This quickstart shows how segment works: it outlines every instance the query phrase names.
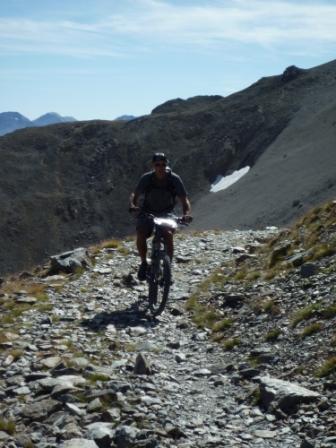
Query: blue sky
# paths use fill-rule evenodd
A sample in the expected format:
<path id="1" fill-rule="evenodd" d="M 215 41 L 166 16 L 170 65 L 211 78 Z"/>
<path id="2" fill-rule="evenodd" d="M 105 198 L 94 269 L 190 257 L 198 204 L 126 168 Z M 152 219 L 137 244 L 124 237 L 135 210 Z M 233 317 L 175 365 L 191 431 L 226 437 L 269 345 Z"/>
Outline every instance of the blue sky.
<path id="1" fill-rule="evenodd" d="M 157 105 L 171 98 L 218 94 L 225 96 L 248 86 L 261 77 L 281 73 L 289 64 L 309 68 L 335 59 L 336 39 L 336 1 L 320 0 L 194 0 L 0 0 L 0 111 L 18 111 L 32 119 L 46 112 L 55 111 L 63 115 L 71 115 L 79 119 L 112 119 L 122 114 L 143 115 L 149 113 Z"/>

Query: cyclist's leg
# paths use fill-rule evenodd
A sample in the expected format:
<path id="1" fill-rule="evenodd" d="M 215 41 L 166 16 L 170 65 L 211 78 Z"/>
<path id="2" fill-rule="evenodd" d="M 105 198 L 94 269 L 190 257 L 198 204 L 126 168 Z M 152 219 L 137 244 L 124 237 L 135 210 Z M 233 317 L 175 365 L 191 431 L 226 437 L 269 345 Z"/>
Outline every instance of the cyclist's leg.
<path id="1" fill-rule="evenodd" d="M 136 228 L 137 232 L 137 236 L 136 243 L 139 255 L 141 259 L 141 264 L 138 270 L 138 278 L 141 282 L 146 279 L 147 267 L 147 257 L 146 259 L 147 251 L 147 240 L 150 236 L 152 232 L 153 228 L 153 223 L 145 216 L 138 216 L 138 220 Z"/>
<path id="2" fill-rule="evenodd" d="M 163 235 L 165 242 L 167 250 L 167 254 L 172 262 L 174 250 L 173 231 L 169 229 L 164 229 L 163 231 Z"/>
<path id="3" fill-rule="evenodd" d="M 137 232 L 137 236 L 136 243 L 138 251 L 140 257 L 142 262 L 146 262 L 147 248 L 147 232 L 145 232 L 142 230 L 138 229 Z"/>
<path id="4" fill-rule="evenodd" d="M 136 229 L 137 233 L 136 245 L 137 245 L 138 252 L 142 262 L 146 262 L 147 246 L 147 239 L 151 236 L 153 229 L 153 223 L 145 214 L 140 214 L 137 219 Z"/>

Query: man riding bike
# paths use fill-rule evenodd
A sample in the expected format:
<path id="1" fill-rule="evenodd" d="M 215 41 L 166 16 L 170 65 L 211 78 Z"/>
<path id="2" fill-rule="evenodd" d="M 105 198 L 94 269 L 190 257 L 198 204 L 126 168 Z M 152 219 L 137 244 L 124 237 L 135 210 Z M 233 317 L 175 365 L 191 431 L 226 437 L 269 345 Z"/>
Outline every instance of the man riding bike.
<path id="1" fill-rule="evenodd" d="M 142 281 L 146 279 L 147 267 L 147 261 L 146 257 L 147 251 L 147 239 L 150 237 L 153 230 L 153 222 L 147 214 L 161 217 L 165 217 L 172 213 L 174 209 L 176 201 L 176 197 L 180 200 L 183 212 L 183 219 L 188 223 L 191 219 L 191 208 L 187 193 L 180 177 L 168 168 L 168 160 L 164 153 L 155 153 L 152 158 L 152 166 L 153 170 L 143 175 L 134 191 L 130 196 L 130 211 L 139 211 L 136 228 L 137 232 L 137 247 L 141 260 L 141 264 L 138 271 L 138 278 Z M 174 248 L 173 241 L 173 231 L 166 229 L 164 232 L 164 238 L 166 243 L 168 255 L 172 261 Z M 139 206 L 139 199 L 143 195 L 143 201 L 141 206 Z"/>

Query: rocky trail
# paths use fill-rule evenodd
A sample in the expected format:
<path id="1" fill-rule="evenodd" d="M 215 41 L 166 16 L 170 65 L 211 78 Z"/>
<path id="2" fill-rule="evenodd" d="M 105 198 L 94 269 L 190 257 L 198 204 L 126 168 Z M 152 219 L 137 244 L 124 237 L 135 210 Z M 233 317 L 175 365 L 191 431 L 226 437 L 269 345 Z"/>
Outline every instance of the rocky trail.
<path id="1" fill-rule="evenodd" d="M 303 292 L 301 280 L 272 283 L 260 282 L 239 291 L 228 290 L 226 295 L 221 292 L 218 307 L 224 315 L 240 316 L 232 335 L 245 341 L 225 350 L 222 344 L 214 341 L 212 331 L 205 326 L 196 326 L 192 319 L 192 311 L 185 310 L 187 300 L 209 276 L 213 270 L 245 253 L 244 247 L 255 244 L 276 232 L 271 228 L 264 231 L 190 233 L 177 236 L 174 269 L 174 282 L 168 307 L 156 320 L 141 312 L 146 303 L 146 285 L 138 283 L 136 276 L 138 261 L 133 240 L 96 250 L 94 266 L 77 275 L 53 275 L 28 279 L 30 283 L 42 284 L 46 288 L 44 296 L 27 289 L 3 293 L 1 298 L 2 316 L 0 340 L 0 446 L 8 448 L 43 448 L 212 447 L 336 447 L 334 381 L 318 379 L 294 370 L 302 356 L 306 360 L 310 342 L 301 343 L 297 354 L 288 334 L 284 334 L 282 342 L 266 342 L 254 335 L 275 327 L 274 320 L 267 312 L 256 314 L 247 311 L 246 305 L 236 307 L 237 302 L 259 295 L 277 297 L 283 293 L 295 298 L 288 306 L 294 309 Z M 312 288 L 325 298 L 334 293 L 334 276 L 320 274 L 305 289 Z M 288 315 L 281 312 L 276 321 L 284 326 Z M 251 361 L 259 357 L 258 365 Z M 229 308 L 223 308 L 225 300 Z"/>

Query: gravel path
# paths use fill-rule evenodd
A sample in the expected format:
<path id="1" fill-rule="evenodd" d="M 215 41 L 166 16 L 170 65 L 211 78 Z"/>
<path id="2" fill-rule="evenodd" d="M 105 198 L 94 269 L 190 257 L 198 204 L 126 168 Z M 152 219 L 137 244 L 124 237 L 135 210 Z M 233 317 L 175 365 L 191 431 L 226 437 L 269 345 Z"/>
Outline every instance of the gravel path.
<path id="1" fill-rule="evenodd" d="M 2 342 L 1 375 L 0 389 L 2 422 L 15 422 L 16 427 L 14 432 L 0 430 L 0 446 L 8 448 L 25 447 L 50 448 L 62 446 L 66 448 L 107 447 L 311 447 L 292 419 L 277 419 L 272 413 L 262 412 L 247 396 L 257 387 L 252 381 L 242 385 L 237 376 L 237 369 L 244 367 L 234 351 L 226 352 L 209 338 L 209 331 L 195 327 L 184 307 L 186 299 L 203 279 L 226 259 L 233 257 L 233 247 L 251 243 L 271 232 L 242 232 L 234 231 L 179 236 L 176 240 L 176 261 L 174 265 L 174 283 L 168 308 L 159 318 L 153 320 L 137 311 L 145 304 L 146 285 L 138 283 L 135 275 L 138 262 L 133 242 L 124 242 L 122 248 L 104 249 L 97 253 L 95 267 L 76 279 L 54 276 L 46 278 L 51 307 L 30 308 L 20 316 L 16 325 L 5 325 L 4 331 L 12 334 L 12 342 Z M 17 357 L 9 355 L 15 350 L 21 350 Z"/>

